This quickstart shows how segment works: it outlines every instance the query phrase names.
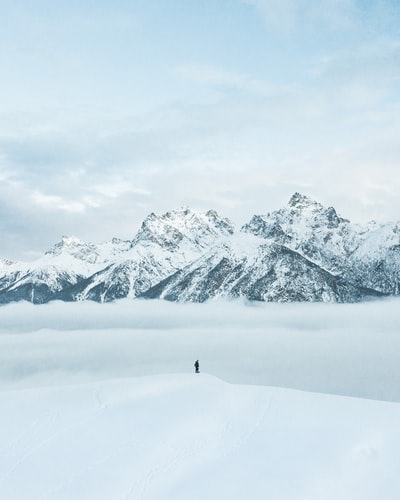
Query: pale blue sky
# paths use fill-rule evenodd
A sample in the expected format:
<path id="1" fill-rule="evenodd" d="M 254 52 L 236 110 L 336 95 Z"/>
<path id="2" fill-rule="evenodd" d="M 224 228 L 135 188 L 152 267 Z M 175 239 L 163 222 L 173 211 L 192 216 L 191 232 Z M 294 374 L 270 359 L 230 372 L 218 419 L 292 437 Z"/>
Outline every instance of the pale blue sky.
<path id="1" fill-rule="evenodd" d="M 75 234 L 83 239 L 101 242 L 114 236 L 132 238 L 143 218 L 151 211 L 160 212 L 186 204 L 196 209 L 214 208 L 242 224 L 254 213 L 263 213 L 280 207 L 297 190 L 335 207 L 345 216 L 355 220 L 400 219 L 400 10 L 398 0 L 196 0 L 86 1 L 0 0 L 0 229 L 3 234 L 0 257 L 29 258 L 51 246 L 63 234 Z"/>

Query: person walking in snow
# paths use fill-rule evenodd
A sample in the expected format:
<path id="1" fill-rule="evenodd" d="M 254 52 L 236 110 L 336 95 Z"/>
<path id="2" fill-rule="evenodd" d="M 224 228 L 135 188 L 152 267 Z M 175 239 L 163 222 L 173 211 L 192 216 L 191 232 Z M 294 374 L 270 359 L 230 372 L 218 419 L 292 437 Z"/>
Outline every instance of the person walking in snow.
<path id="1" fill-rule="evenodd" d="M 199 360 L 196 360 L 194 364 L 195 369 L 195 373 L 200 373 L 199 370 Z"/>

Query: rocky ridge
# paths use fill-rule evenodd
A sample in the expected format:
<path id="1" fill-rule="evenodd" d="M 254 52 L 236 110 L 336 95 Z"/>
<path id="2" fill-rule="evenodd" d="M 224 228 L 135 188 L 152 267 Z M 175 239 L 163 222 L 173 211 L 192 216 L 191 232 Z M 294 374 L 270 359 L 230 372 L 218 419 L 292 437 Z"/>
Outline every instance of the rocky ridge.
<path id="1" fill-rule="evenodd" d="M 145 219 L 136 235 L 129 241 L 115 239 L 99 245 L 84 242 L 74 237 L 65 237 L 35 262 L 12 262 L 0 259 L 0 303 L 23 300 L 40 303 L 56 300 L 75 301 L 90 300 L 106 302 L 122 298 L 159 298 L 174 301 L 188 301 L 201 302 L 218 297 L 244 297 L 249 300 L 289 302 L 297 301 L 351 302 L 387 295 L 398 295 L 400 288 L 400 223 L 358 225 L 340 216 L 333 207 L 326 207 L 304 195 L 295 192 L 285 207 L 264 215 L 255 215 L 238 231 L 229 219 L 221 217 L 213 210 L 203 213 L 184 208 L 161 215 L 151 214 Z"/>

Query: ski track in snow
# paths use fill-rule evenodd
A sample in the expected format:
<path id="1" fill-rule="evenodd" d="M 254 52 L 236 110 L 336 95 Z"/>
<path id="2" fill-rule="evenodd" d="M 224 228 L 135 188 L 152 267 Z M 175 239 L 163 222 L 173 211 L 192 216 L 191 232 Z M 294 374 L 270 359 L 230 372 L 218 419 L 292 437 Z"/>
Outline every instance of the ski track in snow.
<path id="1" fill-rule="evenodd" d="M 64 481 L 54 488 L 48 490 L 43 496 L 36 497 L 41 500 L 47 500 L 56 499 L 59 494 L 68 487 L 72 486 L 73 484 L 86 477 L 89 472 L 94 471 L 100 466 L 108 463 L 112 463 L 112 460 L 118 457 L 122 453 L 126 450 L 133 448 L 137 444 L 137 440 L 131 440 L 124 444 L 119 446 L 110 453 L 98 459 L 91 462 L 83 467 L 81 471 L 69 477 Z"/>
<path id="2" fill-rule="evenodd" d="M 56 412 L 53 412 L 48 418 L 43 421 L 36 419 L 31 425 L 24 429 L 19 437 L 11 443 L 9 452 L 11 455 L 8 460 L 12 462 L 11 464 L 0 477 L 0 484 L 10 477 L 26 460 L 32 456 L 45 445 L 59 435 L 61 431 L 56 432 L 43 440 L 39 439 L 39 441 L 35 443 L 38 432 L 35 431 L 40 427 L 49 426 L 52 424 L 55 425 L 57 418 Z M 17 458 L 13 461 L 12 454 L 13 450 Z"/>
<path id="3" fill-rule="evenodd" d="M 183 448 L 175 447 L 171 449 L 168 458 L 149 470 L 143 481 L 136 481 L 128 491 L 125 496 L 125 500 L 133 500 L 137 499 L 144 500 L 151 497 L 149 493 L 153 484 L 158 477 L 162 477 L 178 467 L 182 463 L 186 462 L 194 457 L 198 457 L 210 447 L 214 436 L 210 436 L 206 439 L 200 439 L 186 444 Z M 243 430 L 239 430 L 235 429 L 234 419 L 228 414 L 221 426 L 219 434 L 220 440 L 226 444 L 219 454 L 214 455 L 214 459 L 222 459 L 235 452 L 245 445 L 245 444 L 254 434 L 264 420 L 271 403 L 271 398 L 267 405 L 261 404 L 259 398 L 254 398 L 250 410 L 256 414 L 255 420 L 250 426 L 246 426 Z M 232 436 L 234 438 L 233 442 L 229 441 Z"/>
<path id="4" fill-rule="evenodd" d="M 93 393 L 93 398 L 95 402 L 95 409 L 93 413 L 80 419 L 72 424 L 57 428 L 57 423 L 61 418 L 61 411 L 45 412 L 24 429 L 17 438 L 12 441 L 4 450 L 8 456 L 8 461 L 12 460 L 12 453 L 14 450 L 14 455 L 18 456 L 0 477 L 0 484 L 5 481 L 12 475 L 29 459 L 35 456 L 39 451 L 62 435 L 75 431 L 82 427 L 85 427 L 88 423 L 97 418 L 107 409 L 107 405 L 103 401 L 98 388 Z M 46 435 L 50 428 L 56 429 L 43 439 L 38 437 L 40 428 L 45 429 Z M 39 495 L 37 499 L 57 498 L 47 495 Z M 74 480 L 70 478 L 65 481 L 66 485 Z M 47 416 L 43 421 L 43 415 Z M 60 486 L 56 491 L 62 489 Z M 92 468 L 89 465 L 87 469 Z"/>
<path id="5" fill-rule="evenodd" d="M 25 437 L 29 439 L 31 433 L 35 430 L 36 426 L 37 427 L 45 422 L 50 420 L 51 412 L 45 411 L 41 416 L 37 418 L 26 427 L 9 443 L 0 448 L 0 456 L 12 455 L 14 451 L 18 449 L 19 446 L 24 446 Z M 0 476 L 1 481 L 2 476 Z"/>
<path id="6" fill-rule="evenodd" d="M 167 434 L 162 442 L 158 443 L 158 448 L 163 450 L 163 457 L 154 463 L 147 464 L 143 473 L 132 482 L 121 498 L 125 500 L 144 500 L 150 498 L 153 487 L 157 485 L 158 480 L 167 477 L 169 473 L 194 460 L 199 463 L 206 462 L 210 457 L 214 460 L 220 460 L 237 451 L 251 438 L 264 420 L 270 404 L 270 398 L 266 401 L 255 396 L 245 402 L 248 413 L 251 417 L 248 422 L 236 422 L 234 417 L 236 396 L 234 392 L 225 400 L 223 418 L 218 415 L 219 421 L 210 429 L 210 433 L 196 437 L 196 433 L 186 436 L 183 442 L 174 445 Z M 57 444 L 63 436 L 67 437 L 77 433 L 85 436 L 85 428 L 92 428 L 99 419 L 107 419 L 107 413 L 110 408 L 101 386 L 96 386 L 92 391 L 91 395 L 80 417 L 74 412 L 65 419 L 61 408 L 57 408 L 53 411 L 42 412 L 12 440 L 2 448 L 2 456 L 7 457 L 7 466 L 0 477 L 0 485 L 18 479 L 19 472 L 29 460 L 34 461 L 44 448 L 51 447 L 57 448 Z M 64 480 L 37 495 L 31 495 L 32 500 L 50 500 L 65 496 L 65 492 L 69 491 L 90 473 L 96 474 L 96 469 L 109 463 L 111 467 L 114 460 L 123 453 L 138 446 L 138 438 L 121 443 L 115 443 L 109 452 L 87 463 L 75 473 L 66 476 Z M 224 445 L 221 449 L 215 450 L 215 438 Z"/>

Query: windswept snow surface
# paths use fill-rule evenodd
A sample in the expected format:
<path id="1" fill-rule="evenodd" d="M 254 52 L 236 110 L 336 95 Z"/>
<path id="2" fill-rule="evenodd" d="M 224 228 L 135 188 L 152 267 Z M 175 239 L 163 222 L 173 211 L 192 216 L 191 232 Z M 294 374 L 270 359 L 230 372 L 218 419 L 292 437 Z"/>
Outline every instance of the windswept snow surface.
<path id="1" fill-rule="evenodd" d="M 399 300 L 395 300 L 353 305 L 251 305 L 239 302 L 215 302 L 204 305 L 122 301 L 112 305 L 55 303 L 46 305 L 14 304 L 0 309 L 0 499 L 5 500 L 368 500 L 398 500 L 400 489 L 400 367 Z M 194 359 L 199 358 L 201 374 L 194 374 Z"/>
<path id="2" fill-rule="evenodd" d="M 97 383 L 6 392 L 2 394 L 0 476 L 1 498 L 7 500 L 58 499 L 131 500 L 245 500 L 285 499 L 348 500 L 397 500 L 400 489 L 399 469 L 400 465 L 400 405 L 266 387 L 231 385 L 205 374 L 179 374 L 115 380 Z"/>

